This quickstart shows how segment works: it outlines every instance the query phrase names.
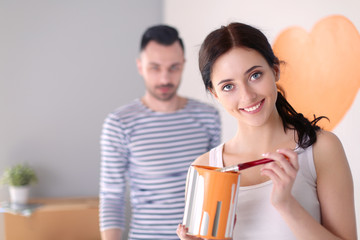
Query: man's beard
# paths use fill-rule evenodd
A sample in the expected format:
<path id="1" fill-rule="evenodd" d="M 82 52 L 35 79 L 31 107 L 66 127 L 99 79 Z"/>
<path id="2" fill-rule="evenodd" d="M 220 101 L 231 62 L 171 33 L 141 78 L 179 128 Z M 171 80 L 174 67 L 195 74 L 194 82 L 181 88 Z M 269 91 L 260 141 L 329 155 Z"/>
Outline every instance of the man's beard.
<path id="1" fill-rule="evenodd" d="M 151 95 L 158 100 L 163 101 L 168 101 L 170 100 L 176 95 L 177 87 L 176 87 L 172 84 L 166 84 L 168 85 L 164 85 L 156 86 L 154 90 L 155 91 L 148 89 L 148 90 Z M 161 88 L 163 87 L 167 87 L 174 91 L 170 91 L 166 93 L 157 92 L 156 89 Z"/>

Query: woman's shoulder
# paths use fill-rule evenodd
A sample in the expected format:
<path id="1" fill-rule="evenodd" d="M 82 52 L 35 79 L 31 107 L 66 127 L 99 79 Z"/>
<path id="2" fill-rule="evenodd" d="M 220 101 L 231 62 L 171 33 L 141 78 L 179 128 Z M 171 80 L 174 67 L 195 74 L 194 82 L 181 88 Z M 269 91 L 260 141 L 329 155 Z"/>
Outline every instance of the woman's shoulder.
<path id="1" fill-rule="evenodd" d="M 209 160 L 210 152 L 207 152 L 203 154 L 198 157 L 192 164 L 193 165 L 209 166 Z"/>
<path id="2" fill-rule="evenodd" d="M 329 131 L 321 130 L 317 132 L 317 140 L 313 146 L 313 152 L 314 160 L 317 170 L 333 166 L 333 167 L 338 166 L 343 164 L 347 164 L 346 155 L 342 144 L 340 140 L 337 135 Z"/>
<path id="3" fill-rule="evenodd" d="M 315 144 L 314 143 L 314 148 L 321 150 L 325 150 L 329 151 L 336 150 L 339 148 L 342 148 L 342 144 L 340 140 L 337 135 L 332 132 L 324 130 L 319 130 L 317 133 L 317 140 Z M 335 148 L 333 149 L 328 149 L 330 148 Z"/>

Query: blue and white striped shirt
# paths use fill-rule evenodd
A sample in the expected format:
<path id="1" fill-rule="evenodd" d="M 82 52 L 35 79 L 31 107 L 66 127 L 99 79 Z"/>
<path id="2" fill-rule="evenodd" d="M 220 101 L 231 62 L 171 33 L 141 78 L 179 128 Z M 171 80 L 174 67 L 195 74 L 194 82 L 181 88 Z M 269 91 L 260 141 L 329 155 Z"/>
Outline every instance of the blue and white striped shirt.
<path id="1" fill-rule="evenodd" d="M 216 109 L 208 105 L 189 98 L 186 106 L 182 109 L 172 113 L 165 113 L 155 112 L 142 105 L 141 100 L 137 99 L 131 103 L 118 109 L 108 115 L 104 122 L 101 140 L 101 153 L 102 154 L 100 180 L 100 230 L 115 228 L 125 229 L 125 194 L 126 180 L 129 181 L 132 212 L 129 235 L 129 239 L 178 239 L 176 232 L 177 225 L 182 222 L 184 210 L 184 196 L 187 171 L 191 163 L 200 155 L 220 144 L 221 133 L 220 126 L 220 118 Z"/>

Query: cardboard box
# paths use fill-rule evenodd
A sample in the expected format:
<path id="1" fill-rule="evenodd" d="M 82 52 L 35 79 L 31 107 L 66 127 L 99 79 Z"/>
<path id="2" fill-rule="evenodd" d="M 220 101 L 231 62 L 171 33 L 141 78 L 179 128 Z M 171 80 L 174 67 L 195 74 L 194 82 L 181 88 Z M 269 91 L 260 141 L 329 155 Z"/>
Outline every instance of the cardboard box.
<path id="1" fill-rule="evenodd" d="M 79 240 L 94 240 L 101 239 L 100 235 L 98 215 L 98 198 L 74 198 L 72 199 L 32 199 L 29 203 L 36 204 L 42 204 L 29 216 L 23 216 L 18 214 L 4 213 L 5 235 L 5 240 Z"/>

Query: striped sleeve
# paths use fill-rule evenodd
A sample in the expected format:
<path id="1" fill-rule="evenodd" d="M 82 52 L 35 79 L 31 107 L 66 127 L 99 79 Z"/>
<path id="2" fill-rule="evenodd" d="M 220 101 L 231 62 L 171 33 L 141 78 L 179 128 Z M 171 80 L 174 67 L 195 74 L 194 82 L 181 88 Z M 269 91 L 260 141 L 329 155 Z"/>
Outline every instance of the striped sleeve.
<path id="1" fill-rule="evenodd" d="M 114 228 L 125 229 L 125 192 L 126 186 L 125 175 L 128 164 L 128 158 L 129 154 L 127 148 L 126 149 L 127 143 L 126 137 L 119 121 L 114 114 L 109 114 L 103 125 L 100 142 L 101 148 L 100 188 L 100 203 L 99 208 L 100 230 L 103 231 L 107 229 Z"/>
<path id="2" fill-rule="evenodd" d="M 221 143 L 221 120 L 218 111 L 215 111 L 214 116 L 214 121 L 209 128 L 210 140 L 210 148 L 209 150 L 216 147 L 217 146 Z"/>

